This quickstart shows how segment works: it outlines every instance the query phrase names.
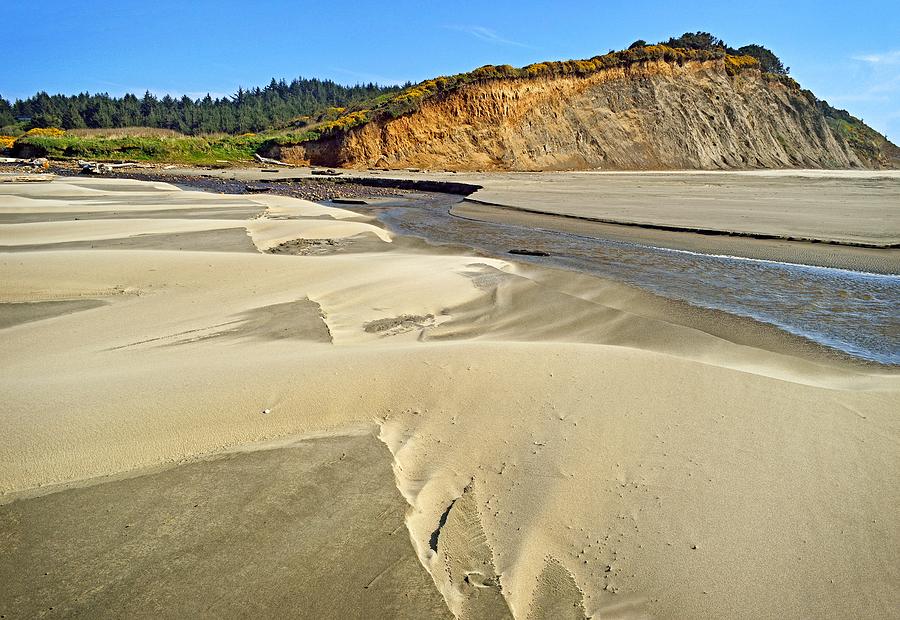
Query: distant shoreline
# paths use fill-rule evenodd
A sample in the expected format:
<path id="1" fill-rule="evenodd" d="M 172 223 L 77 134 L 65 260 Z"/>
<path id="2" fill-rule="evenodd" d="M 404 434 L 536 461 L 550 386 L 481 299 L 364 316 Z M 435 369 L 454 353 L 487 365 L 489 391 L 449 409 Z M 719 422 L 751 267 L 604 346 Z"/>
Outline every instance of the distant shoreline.
<path id="1" fill-rule="evenodd" d="M 771 193 L 777 197 L 785 185 L 792 194 L 781 200 L 789 206 L 794 195 L 814 198 L 825 192 L 843 199 L 832 187 L 820 187 L 823 183 L 860 185 L 847 190 L 847 201 L 874 201 L 878 193 L 861 185 L 878 181 L 900 197 L 900 173 L 888 171 L 775 170 L 742 171 L 693 171 L 496 173 L 472 174 L 419 171 L 369 171 L 342 169 L 336 177 L 313 176 L 311 168 L 291 168 L 265 172 L 260 167 L 220 169 L 181 167 L 168 170 L 154 169 L 137 173 L 120 173 L 123 177 L 196 184 L 215 192 L 217 183 L 230 183 L 229 193 L 243 193 L 243 183 L 297 182 L 291 195 L 312 200 L 413 190 L 452 193 L 467 197 L 450 211 L 455 216 L 497 223 L 522 225 L 679 250 L 833 268 L 883 275 L 900 274 L 900 235 L 900 231 L 882 241 L 873 235 L 890 225 L 892 194 L 882 196 L 878 214 L 883 223 L 874 220 L 854 238 L 843 238 L 857 204 L 836 207 L 819 217 L 807 199 L 806 212 L 781 215 L 782 224 L 744 209 L 730 214 L 722 202 L 724 215 L 702 227 L 703 215 L 691 216 L 690 195 L 671 198 L 682 202 L 664 219 L 652 208 L 668 188 L 685 193 L 684 187 L 706 189 L 704 180 L 744 180 L 757 186 L 749 194 L 772 185 Z M 589 213 L 589 206 L 596 203 L 612 213 L 605 202 L 626 199 L 630 202 L 618 212 L 636 211 L 630 220 Z M 542 208 L 544 195 L 530 195 L 530 186 L 537 181 L 544 192 L 546 180 L 556 185 L 546 195 L 556 209 Z M 827 218 L 834 221 L 818 230 L 803 229 Z M 659 186 L 652 193 L 643 188 L 642 178 Z M 608 200 L 605 187 L 614 183 L 617 194 Z M 699 196 L 698 204 L 710 212 L 709 198 Z M 647 192 L 647 197 L 630 193 L 633 185 Z M 763 225 L 747 227 L 748 218 L 757 218 Z M 755 202 L 763 205 L 768 197 L 760 196 Z M 894 219 L 900 227 L 900 213 Z"/>

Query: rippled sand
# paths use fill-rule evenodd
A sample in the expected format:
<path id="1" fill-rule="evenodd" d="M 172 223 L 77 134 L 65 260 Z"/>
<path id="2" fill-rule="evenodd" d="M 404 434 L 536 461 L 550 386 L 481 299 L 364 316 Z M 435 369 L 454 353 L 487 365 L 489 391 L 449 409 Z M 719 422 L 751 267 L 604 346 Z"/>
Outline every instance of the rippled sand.
<path id="1" fill-rule="evenodd" d="M 301 616 L 428 617 L 441 611 L 463 617 L 571 617 L 642 614 L 670 617 L 890 617 L 898 606 L 897 508 L 899 376 L 818 357 L 749 323 L 692 311 L 599 279 L 448 251 L 438 253 L 390 234 L 352 213 L 287 198 L 224 196 L 179 191 L 173 186 L 109 180 L 75 179 L 0 189 L 0 213 L 41 215 L 41 219 L 0 224 L 4 348 L 0 362 L 0 565 L 0 614 L 139 607 L 156 614 L 278 611 L 284 603 Z M 351 240 L 362 251 L 309 254 L 269 253 L 299 239 Z M 303 453 L 302 440 L 324 434 L 341 438 Z M 222 217 L 230 209 L 263 212 L 256 220 Z M 92 222 L 66 221 L 67 213 L 108 213 Z M 210 235 L 220 235 L 230 251 L 210 251 Z"/>

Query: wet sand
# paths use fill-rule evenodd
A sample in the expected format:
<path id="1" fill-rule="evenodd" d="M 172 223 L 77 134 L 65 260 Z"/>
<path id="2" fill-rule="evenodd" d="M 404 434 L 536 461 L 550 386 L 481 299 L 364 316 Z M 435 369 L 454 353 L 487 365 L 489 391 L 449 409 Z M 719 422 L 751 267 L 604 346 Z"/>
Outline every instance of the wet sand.
<path id="1" fill-rule="evenodd" d="M 305 617 L 428 617 L 446 611 L 462 618 L 625 616 L 695 617 L 890 617 L 899 604 L 896 526 L 900 374 L 818 354 L 737 318 L 725 322 L 608 281 L 408 242 L 347 211 L 280 196 L 215 196 L 122 180 L 66 179 L 51 183 L 0 187 L 0 213 L 109 213 L 108 220 L 0 223 L 0 304 L 10 304 L 0 371 L 0 575 L 13 586 L 0 593 L 0 614 L 10 616 L 51 607 L 88 614 L 147 609 L 156 615 L 291 613 Z M 222 230 L 225 221 L 256 249 L 230 252 L 184 247 L 172 236 Z M 172 217 L 172 209 L 263 210 L 258 219 Z M 90 244 L 147 235 L 152 243 L 91 249 Z M 161 214 L 159 218 L 117 218 L 124 211 Z M 383 574 L 381 560 L 404 558 Z M 379 443 L 357 431 L 374 427 Z M 334 438 L 296 442 L 323 433 Z"/>
<path id="2" fill-rule="evenodd" d="M 389 454 L 369 431 L 352 435 L 306 439 L 281 447 L 232 453 L 143 475 L 62 492 L 0 506 L 0 558 L 0 608 L 6 618 L 66 617 L 125 618 L 244 617 L 248 616 L 357 617 L 360 610 L 375 609 L 388 618 L 451 618 L 441 597 L 415 554 L 404 525 L 405 502 L 393 483 Z"/>
<path id="3" fill-rule="evenodd" d="M 900 249 L 886 248 L 865 248 L 836 244 L 825 244 L 724 235 L 661 230 L 649 228 L 626 226 L 549 213 L 539 213 L 516 208 L 500 207 L 464 200 L 450 211 L 455 216 L 480 221 L 531 227 L 592 237 L 716 255 L 736 256 L 806 265 L 812 265 L 881 274 L 900 274 Z"/>

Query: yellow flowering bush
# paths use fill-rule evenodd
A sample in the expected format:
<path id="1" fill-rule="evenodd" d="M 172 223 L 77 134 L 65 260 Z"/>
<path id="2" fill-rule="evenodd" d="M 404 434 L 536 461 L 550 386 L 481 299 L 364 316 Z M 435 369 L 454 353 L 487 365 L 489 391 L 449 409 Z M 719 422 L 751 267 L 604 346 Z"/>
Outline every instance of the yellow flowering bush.
<path id="1" fill-rule="evenodd" d="M 25 133 L 25 136 L 39 136 L 60 137 L 65 135 L 65 131 L 57 128 L 50 127 L 48 128 L 33 128 L 29 130 Z"/>
<path id="2" fill-rule="evenodd" d="M 11 149 L 17 138 L 13 136 L 0 135 L 0 150 L 4 150 Z"/>
<path id="3" fill-rule="evenodd" d="M 726 55 L 725 60 L 725 68 L 728 75 L 734 75 L 746 69 L 759 69 L 759 62 L 756 58 L 746 55 L 738 56 Z"/>
<path id="4" fill-rule="evenodd" d="M 317 128 L 318 133 L 326 134 L 335 131 L 345 131 L 353 127 L 364 124 L 368 121 L 368 110 L 361 110 L 347 114 L 329 122 L 325 123 Z"/>

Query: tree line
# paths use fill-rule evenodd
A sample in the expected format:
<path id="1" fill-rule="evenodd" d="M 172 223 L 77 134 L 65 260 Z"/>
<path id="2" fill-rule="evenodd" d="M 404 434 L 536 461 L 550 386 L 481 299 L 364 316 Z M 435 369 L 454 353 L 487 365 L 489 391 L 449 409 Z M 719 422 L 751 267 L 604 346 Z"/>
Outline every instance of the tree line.
<path id="1" fill-rule="evenodd" d="M 384 94 L 400 91 L 400 86 L 381 86 L 373 83 L 346 86 L 327 80 L 298 78 L 289 82 L 273 79 L 265 88 L 239 89 L 233 96 L 214 98 L 210 95 L 196 99 L 186 96 L 176 98 L 169 95 L 158 97 L 148 91 L 141 98 L 131 93 L 118 98 L 106 94 L 51 95 L 42 91 L 27 99 L 11 102 L 0 96 L 0 129 L 28 129 L 36 127 L 57 127 L 65 129 L 94 128 L 115 128 L 141 126 L 168 129 L 191 135 L 221 132 L 235 134 L 260 131 L 287 124 L 298 117 L 315 116 L 330 107 L 343 107 Z"/>

